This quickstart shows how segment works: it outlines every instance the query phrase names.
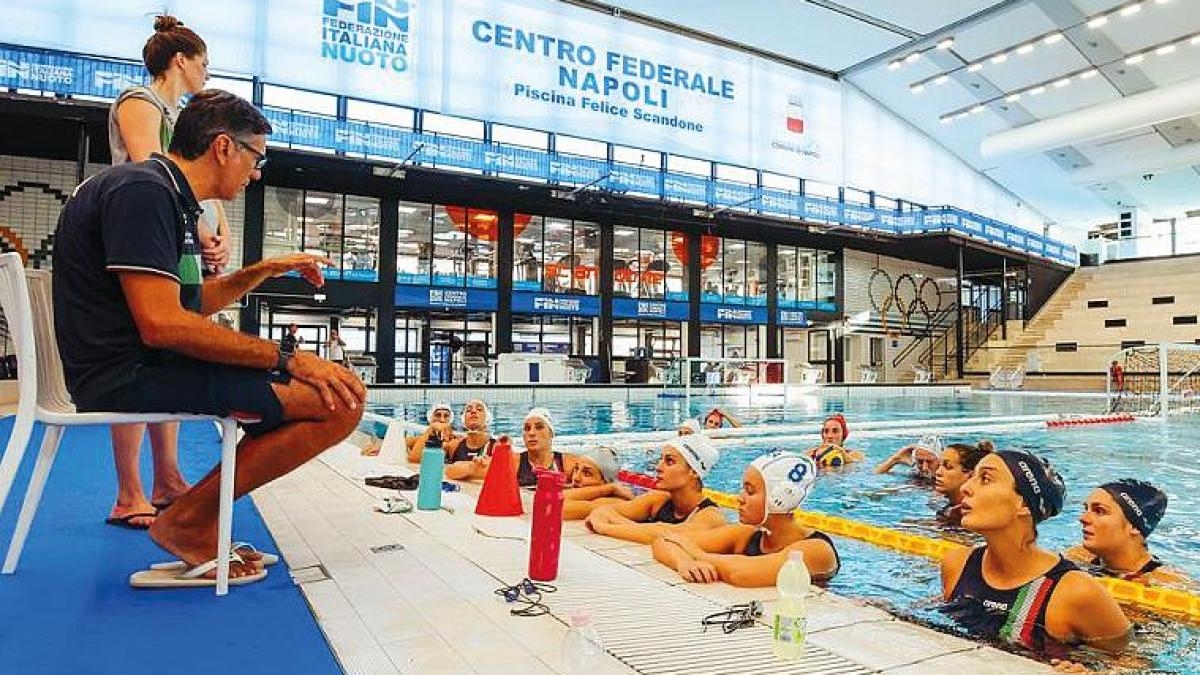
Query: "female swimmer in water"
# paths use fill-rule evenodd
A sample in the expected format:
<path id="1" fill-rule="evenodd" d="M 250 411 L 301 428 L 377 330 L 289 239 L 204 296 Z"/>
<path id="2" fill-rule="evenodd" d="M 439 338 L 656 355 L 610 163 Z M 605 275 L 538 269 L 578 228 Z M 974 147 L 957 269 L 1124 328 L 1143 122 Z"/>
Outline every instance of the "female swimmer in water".
<path id="1" fill-rule="evenodd" d="M 708 583 L 720 580 L 735 586 L 760 587 L 774 585 L 779 570 L 792 550 L 801 550 L 813 580 L 827 580 L 837 573 L 840 562 L 832 540 L 821 532 L 800 526 L 795 519 L 795 511 L 807 496 L 815 481 L 817 468 L 811 459 L 803 455 L 776 451 L 757 458 L 745 471 L 738 512 L 740 522 L 702 531 L 670 533 L 655 540 L 652 547 L 655 559 L 677 571 L 684 580 L 699 583 Z"/>

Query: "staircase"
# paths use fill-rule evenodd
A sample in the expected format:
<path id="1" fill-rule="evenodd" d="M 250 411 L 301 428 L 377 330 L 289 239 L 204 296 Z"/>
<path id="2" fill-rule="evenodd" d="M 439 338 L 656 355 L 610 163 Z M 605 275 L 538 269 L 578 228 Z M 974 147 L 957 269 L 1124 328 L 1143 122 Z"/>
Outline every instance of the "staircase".
<path id="1" fill-rule="evenodd" d="M 1002 331 L 995 331 L 983 346 L 970 354 L 967 364 L 967 371 L 990 372 L 997 367 L 1012 368 L 1028 366 L 1028 354 L 1045 339 L 1046 334 L 1062 320 L 1065 314 L 1087 286 L 1094 268 L 1080 268 L 1075 271 L 1055 292 L 1033 319 L 1023 326 L 1021 321 L 1008 321 L 1007 340 L 1001 337 Z"/>

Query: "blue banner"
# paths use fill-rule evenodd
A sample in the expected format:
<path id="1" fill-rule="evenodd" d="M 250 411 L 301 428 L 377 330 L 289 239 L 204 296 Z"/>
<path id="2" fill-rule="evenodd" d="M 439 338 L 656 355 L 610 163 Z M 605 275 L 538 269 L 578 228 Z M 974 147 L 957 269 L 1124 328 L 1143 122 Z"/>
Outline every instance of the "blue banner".
<path id="1" fill-rule="evenodd" d="M 902 212 L 787 191 L 592 158 L 572 156 L 469 139 L 420 133 L 397 127 L 270 107 L 263 110 L 274 127 L 271 145 L 314 147 L 357 155 L 380 156 L 427 165 L 477 170 L 573 186 L 587 185 L 600 190 L 651 195 L 664 200 L 695 203 L 713 209 L 740 209 L 769 216 L 833 223 L 898 237 L 939 232 L 954 234 L 1070 266 L 1079 264 L 1075 247 L 996 220 L 949 206 Z M 147 82 L 142 64 L 22 48 L 0 48 L 0 87 L 114 98 L 124 88 Z"/>
<path id="2" fill-rule="evenodd" d="M 469 311 L 495 311 L 497 307 L 497 292 L 492 290 L 469 288 L 464 289 L 436 288 L 425 286 L 411 286 L 397 285 L 395 292 L 395 300 L 397 307 L 411 308 L 454 309 Z"/>
<path id="3" fill-rule="evenodd" d="M 796 310 L 780 309 L 778 312 L 778 322 L 780 326 L 799 327 L 805 327 L 809 325 L 805 312 Z"/>
<path id="4" fill-rule="evenodd" d="M 768 317 L 766 307 L 760 306 L 743 306 L 701 303 L 700 318 L 702 322 L 734 324 L 766 324 Z"/>
<path id="5" fill-rule="evenodd" d="M 681 321 L 688 320 L 689 308 L 688 303 L 659 300 L 643 300 L 627 298 L 613 298 L 613 317 L 618 318 L 648 318 Z"/>
<path id="6" fill-rule="evenodd" d="M 538 293 L 514 292 L 512 296 L 512 313 L 578 316 L 598 316 L 600 312 L 600 300 L 599 296 Z"/>

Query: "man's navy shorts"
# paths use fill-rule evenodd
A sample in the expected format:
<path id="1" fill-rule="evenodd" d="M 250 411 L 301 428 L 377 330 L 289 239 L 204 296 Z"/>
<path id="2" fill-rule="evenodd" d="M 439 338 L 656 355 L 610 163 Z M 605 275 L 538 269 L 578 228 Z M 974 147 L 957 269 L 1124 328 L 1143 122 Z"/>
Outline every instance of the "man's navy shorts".
<path id="1" fill-rule="evenodd" d="M 277 428 L 284 422 L 282 406 L 272 387 L 273 383 L 287 383 L 289 376 L 264 370 L 204 362 L 180 357 L 165 364 L 141 365 L 136 369 L 134 381 L 100 397 L 95 401 L 75 402 L 80 413 L 90 411 L 144 413 L 158 412 L 204 414 L 236 418 L 249 436 L 261 435 Z"/>

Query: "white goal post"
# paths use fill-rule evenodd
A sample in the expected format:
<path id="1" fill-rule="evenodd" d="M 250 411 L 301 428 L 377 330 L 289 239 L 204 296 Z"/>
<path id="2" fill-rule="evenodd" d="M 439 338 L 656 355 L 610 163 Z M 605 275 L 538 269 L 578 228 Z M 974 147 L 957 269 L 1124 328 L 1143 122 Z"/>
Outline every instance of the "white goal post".
<path id="1" fill-rule="evenodd" d="M 1123 349 L 1114 354 L 1107 365 L 1106 388 L 1109 411 L 1166 417 L 1170 414 L 1185 412 L 1200 412 L 1200 345 L 1183 343 L 1162 343 Z"/>

